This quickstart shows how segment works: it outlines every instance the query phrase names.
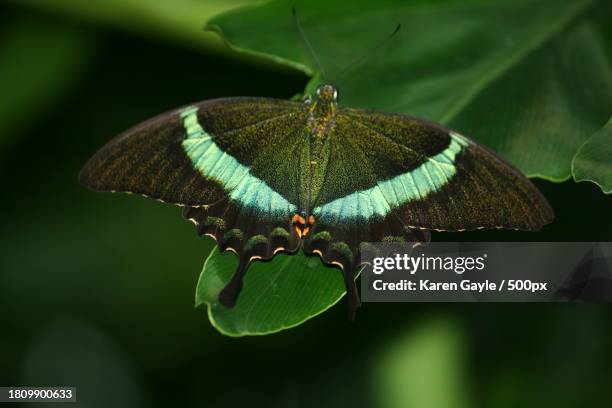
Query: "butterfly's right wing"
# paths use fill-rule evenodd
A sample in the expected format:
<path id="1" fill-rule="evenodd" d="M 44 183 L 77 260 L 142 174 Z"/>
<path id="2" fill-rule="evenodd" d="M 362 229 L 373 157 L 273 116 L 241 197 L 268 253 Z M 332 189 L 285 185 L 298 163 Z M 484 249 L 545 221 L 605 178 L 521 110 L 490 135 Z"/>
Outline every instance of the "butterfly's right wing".
<path id="1" fill-rule="evenodd" d="M 536 231 L 553 220 L 553 212 L 546 200 L 533 184 L 515 168 L 491 151 L 456 132 L 420 119 L 390 113 L 353 109 L 342 109 L 338 116 L 333 150 L 344 156 L 342 160 L 330 161 L 327 183 L 318 197 L 313 212 L 319 219 L 334 224 L 354 224 L 368 225 L 390 216 L 394 217 L 407 227 L 428 230 L 458 231 L 485 228 L 500 228 Z M 356 164 L 350 165 L 351 156 Z"/>

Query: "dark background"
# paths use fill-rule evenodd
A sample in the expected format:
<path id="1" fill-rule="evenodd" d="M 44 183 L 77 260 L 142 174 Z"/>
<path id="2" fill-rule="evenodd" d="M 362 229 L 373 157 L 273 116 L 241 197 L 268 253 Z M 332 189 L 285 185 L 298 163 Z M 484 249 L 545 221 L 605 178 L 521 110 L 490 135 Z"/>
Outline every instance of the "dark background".
<path id="1" fill-rule="evenodd" d="M 70 72 L 70 85 L 42 109 L 20 111 L 26 119 L 0 142 L 0 183 L 2 190 L 0 204 L 0 386 L 77 385 L 79 403 L 89 406 L 315 406 L 319 407 L 393 405 L 386 378 L 400 378 L 410 393 L 412 383 L 423 382 L 421 406 L 438 406 L 448 394 L 447 406 L 609 406 L 610 400 L 612 349 L 611 307 L 606 304 L 365 304 L 354 323 L 347 322 L 344 303 L 296 328 L 264 337 L 229 338 L 217 333 L 208 322 L 204 308 L 193 308 L 195 285 L 204 260 L 214 243 L 196 236 L 192 225 L 181 220 L 180 209 L 138 197 L 93 193 L 77 184 L 77 173 L 88 157 L 117 133 L 156 114 L 195 101 L 224 96 L 246 95 L 288 98 L 303 90 L 308 78 L 294 72 L 150 40 L 71 19 L 0 5 L 1 31 L 16 21 L 31 19 L 76 30 L 87 43 L 87 61 L 78 72 Z M 537 234 L 498 231 L 457 234 L 434 234 L 433 240 L 466 240 L 611 241 L 610 200 L 594 184 L 567 182 L 558 184 L 535 180 L 557 213 L 556 222 Z M 7 86 L 21 86 L 32 78 L 20 74 L 0 80 Z M 35 61 L 42 70 L 49 60 Z M 424 380 L 418 378 L 421 366 L 425 368 Z"/>

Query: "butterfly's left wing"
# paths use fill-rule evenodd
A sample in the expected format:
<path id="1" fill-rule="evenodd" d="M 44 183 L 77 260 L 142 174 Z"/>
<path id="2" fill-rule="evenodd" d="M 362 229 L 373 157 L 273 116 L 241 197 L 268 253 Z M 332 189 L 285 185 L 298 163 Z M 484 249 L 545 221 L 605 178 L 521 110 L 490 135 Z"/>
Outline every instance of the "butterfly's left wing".
<path id="1" fill-rule="evenodd" d="M 90 159 L 81 172 L 79 181 L 97 191 L 116 191 L 136 193 L 184 207 L 183 216 L 196 224 L 198 233 L 215 237 L 222 251 L 229 250 L 239 255 L 240 265 L 232 281 L 220 296 L 221 301 L 232 307 L 241 288 L 241 281 L 248 264 L 255 259 L 268 259 L 280 251 L 294 252 L 299 246 L 299 238 L 292 233 L 290 222 L 300 200 L 300 168 L 298 164 L 306 139 L 303 135 L 307 113 L 302 103 L 265 98 L 228 98 L 202 102 L 164 114 L 143 123 L 112 140 Z"/>

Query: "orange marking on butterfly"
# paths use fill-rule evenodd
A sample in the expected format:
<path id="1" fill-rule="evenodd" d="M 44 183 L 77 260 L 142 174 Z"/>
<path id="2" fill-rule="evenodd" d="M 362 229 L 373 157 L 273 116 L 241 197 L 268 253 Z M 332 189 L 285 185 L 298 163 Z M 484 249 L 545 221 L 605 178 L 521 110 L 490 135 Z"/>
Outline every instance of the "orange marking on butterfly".
<path id="1" fill-rule="evenodd" d="M 291 220 L 292 225 L 294 230 L 299 238 L 304 238 L 308 236 L 312 229 L 312 227 L 315 223 L 315 219 L 313 215 L 309 215 L 306 219 L 305 217 L 299 214 L 294 214 Z"/>

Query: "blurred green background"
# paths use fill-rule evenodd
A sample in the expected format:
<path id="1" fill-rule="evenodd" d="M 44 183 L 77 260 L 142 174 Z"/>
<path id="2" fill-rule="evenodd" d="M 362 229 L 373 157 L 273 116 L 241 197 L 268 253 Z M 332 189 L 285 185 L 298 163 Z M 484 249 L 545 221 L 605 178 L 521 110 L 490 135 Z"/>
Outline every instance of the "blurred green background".
<path id="1" fill-rule="evenodd" d="M 192 225 L 181 220 L 178 208 L 135 197 L 95 194 L 77 185 L 77 172 L 88 157 L 114 135 L 144 119 L 186 103 L 221 96 L 252 95 L 288 98 L 302 91 L 310 78 L 293 70 L 229 52 L 213 34 L 199 34 L 204 20 L 240 2 L 190 2 L 201 9 L 178 17 L 160 1 L 96 1 L 100 8 L 71 7 L 68 0 L 58 0 L 53 8 L 36 1 L 1 3 L 0 10 L 0 180 L 2 187 L 0 239 L 0 385 L 76 385 L 79 405 L 91 407 L 198 406 L 334 407 L 341 406 L 428 407 L 607 406 L 612 403 L 608 388 L 612 380 L 612 308 L 604 304 L 365 304 L 354 323 L 347 322 L 344 303 L 296 328 L 269 336 L 229 338 L 217 333 L 208 322 L 203 308 L 193 308 L 195 286 L 203 262 L 213 246 L 212 240 L 197 238 Z M 535 181 L 556 210 L 557 221 L 536 236 L 538 240 L 612 240 L 611 199 L 592 183 Z M 531 234 L 494 231 L 462 234 L 437 234 L 435 240 L 534 240 Z M 168 22 L 188 16 L 194 25 L 181 31 Z"/>

